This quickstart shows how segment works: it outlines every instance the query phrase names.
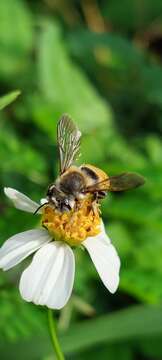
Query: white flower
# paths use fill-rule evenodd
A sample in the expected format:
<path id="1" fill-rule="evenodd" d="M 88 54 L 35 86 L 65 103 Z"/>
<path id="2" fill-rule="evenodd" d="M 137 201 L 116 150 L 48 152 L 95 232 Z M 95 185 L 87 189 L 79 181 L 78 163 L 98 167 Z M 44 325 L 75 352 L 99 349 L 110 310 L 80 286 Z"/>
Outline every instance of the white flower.
<path id="1" fill-rule="evenodd" d="M 22 298 L 29 302 L 32 302 L 38 305 L 45 305 L 50 308 L 55 309 L 61 309 L 68 301 L 72 291 L 74 281 L 75 269 L 75 261 L 74 254 L 70 246 L 66 243 L 62 241 L 53 241 L 52 237 L 45 228 L 26 231 L 15 235 L 6 241 L 0 249 L 0 267 L 5 271 L 15 266 L 32 253 L 36 252 L 30 265 L 23 271 L 20 281 L 20 291 Z M 112 293 L 116 292 L 119 282 L 119 277 L 120 261 L 116 251 L 105 232 L 104 225 L 102 224 L 100 233 L 95 236 L 86 238 L 82 244 L 87 250 L 92 260 L 101 279 L 108 290 Z M 13 202 L 16 208 L 29 212 L 35 212 L 39 205 L 31 200 L 23 194 L 11 188 L 5 188 L 5 193 Z M 42 209 L 38 211 L 41 213 Z"/>

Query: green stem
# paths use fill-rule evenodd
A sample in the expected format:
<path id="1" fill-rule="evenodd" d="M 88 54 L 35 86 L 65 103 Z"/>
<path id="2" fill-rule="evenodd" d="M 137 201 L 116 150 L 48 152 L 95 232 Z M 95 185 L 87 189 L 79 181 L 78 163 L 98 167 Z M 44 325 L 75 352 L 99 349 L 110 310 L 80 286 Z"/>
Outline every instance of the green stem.
<path id="1" fill-rule="evenodd" d="M 53 311 L 50 309 L 48 309 L 48 319 L 50 334 L 54 350 L 56 354 L 57 360 L 65 360 L 65 359 L 60 346 L 57 335 L 56 326 L 53 314 Z"/>

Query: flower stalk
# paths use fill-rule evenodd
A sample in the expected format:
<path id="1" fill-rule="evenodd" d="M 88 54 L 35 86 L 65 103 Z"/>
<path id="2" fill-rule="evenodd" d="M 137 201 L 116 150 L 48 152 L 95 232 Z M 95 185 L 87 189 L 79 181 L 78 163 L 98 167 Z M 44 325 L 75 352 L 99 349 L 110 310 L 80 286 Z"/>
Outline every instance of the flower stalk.
<path id="1" fill-rule="evenodd" d="M 65 360 L 65 358 L 61 349 L 61 346 L 60 346 L 57 334 L 56 325 L 54 318 L 53 311 L 50 309 L 48 309 L 48 320 L 50 336 L 52 341 L 52 343 L 57 360 Z"/>

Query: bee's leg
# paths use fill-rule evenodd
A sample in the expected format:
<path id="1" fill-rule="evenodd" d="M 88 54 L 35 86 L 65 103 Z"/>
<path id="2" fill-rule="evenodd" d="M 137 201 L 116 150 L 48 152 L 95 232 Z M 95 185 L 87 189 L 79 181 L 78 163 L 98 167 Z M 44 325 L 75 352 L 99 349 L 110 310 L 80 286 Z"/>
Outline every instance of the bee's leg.
<path id="1" fill-rule="evenodd" d="M 75 214 L 79 209 L 80 208 L 80 204 L 78 200 L 76 198 L 75 201 L 73 209 L 73 213 L 69 221 L 71 225 L 72 223 L 73 222 L 76 215 Z"/>
<path id="2" fill-rule="evenodd" d="M 92 203 L 92 208 L 93 214 L 95 217 L 98 213 L 99 209 L 99 204 L 95 199 Z"/>
<path id="3" fill-rule="evenodd" d="M 94 198 L 92 204 L 92 209 L 95 216 L 97 212 L 98 213 L 99 210 L 100 212 L 99 207 L 99 200 L 103 199 L 107 194 L 107 192 L 105 191 L 100 191 L 102 190 L 95 192 L 94 194 Z"/>
<path id="4" fill-rule="evenodd" d="M 103 190 L 99 190 L 96 195 L 97 196 L 97 200 L 103 199 L 107 194 L 107 192 Z"/>
<path id="5" fill-rule="evenodd" d="M 80 203 L 79 202 L 76 198 L 75 200 L 74 209 L 74 211 L 78 211 L 80 207 Z"/>
<path id="6" fill-rule="evenodd" d="M 100 191 L 96 191 L 94 194 L 94 202 L 95 200 L 98 204 L 99 200 L 100 200 L 104 198 L 107 194 L 107 192 L 105 191 L 98 190 Z"/>
<path id="7" fill-rule="evenodd" d="M 80 209 L 82 205 L 82 200 L 84 200 L 85 196 L 85 195 L 81 193 L 77 193 L 75 196 L 75 201 L 74 210 L 76 211 Z"/>
<path id="8" fill-rule="evenodd" d="M 97 216 L 98 210 L 98 205 L 99 207 L 98 198 L 98 194 L 99 193 L 95 192 L 93 197 L 92 204 L 92 209 L 94 217 L 96 214 Z"/>

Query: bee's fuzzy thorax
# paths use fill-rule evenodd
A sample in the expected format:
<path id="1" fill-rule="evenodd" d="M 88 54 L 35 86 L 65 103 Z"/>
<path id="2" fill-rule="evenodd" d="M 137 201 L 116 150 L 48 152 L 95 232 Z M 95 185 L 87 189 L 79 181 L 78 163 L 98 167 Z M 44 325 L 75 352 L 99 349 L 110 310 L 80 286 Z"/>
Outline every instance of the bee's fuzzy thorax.
<path id="1" fill-rule="evenodd" d="M 45 206 L 42 217 L 42 224 L 52 235 L 55 240 L 64 241 L 68 243 L 69 245 L 74 246 L 80 245 L 86 238 L 97 235 L 100 231 L 100 226 L 101 222 L 100 215 L 100 211 L 97 203 L 94 210 L 92 204 L 92 198 L 87 198 L 80 201 L 77 209 L 69 212 L 60 212 L 56 210 L 50 206 Z"/>

